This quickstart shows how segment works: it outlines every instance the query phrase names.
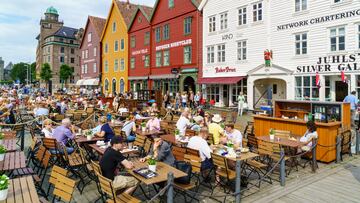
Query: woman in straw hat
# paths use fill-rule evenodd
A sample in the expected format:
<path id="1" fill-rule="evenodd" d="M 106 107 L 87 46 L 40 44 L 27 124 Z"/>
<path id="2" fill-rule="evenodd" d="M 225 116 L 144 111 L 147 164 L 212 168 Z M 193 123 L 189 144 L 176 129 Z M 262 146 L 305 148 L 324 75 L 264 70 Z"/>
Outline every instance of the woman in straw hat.
<path id="1" fill-rule="evenodd" d="M 221 116 L 219 114 L 215 114 L 212 119 L 212 124 L 211 122 L 208 126 L 209 129 L 209 133 L 213 135 L 214 145 L 219 144 L 220 140 L 220 137 L 223 135 L 224 131 L 224 130 L 219 124 L 222 120 Z"/>

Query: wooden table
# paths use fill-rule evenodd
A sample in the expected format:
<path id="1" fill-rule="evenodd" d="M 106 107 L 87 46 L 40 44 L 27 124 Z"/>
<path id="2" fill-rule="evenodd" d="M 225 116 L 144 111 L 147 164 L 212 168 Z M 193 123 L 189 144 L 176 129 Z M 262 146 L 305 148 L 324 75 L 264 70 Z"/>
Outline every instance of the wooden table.
<path id="1" fill-rule="evenodd" d="M 89 144 L 89 147 L 96 151 L 98 154 L 102 156 L 105 152 L 107 148 L 102 148 L 95 144 Z M 131 150 L 127 148 L 126 148 L 120 152 L 124 155 L 139 153 L 138 152 L 140 151 L 137 149 L 133 149 Z"/>
<path id="2" fill-rule="evenodd" d="M 32 176 L 26 176 L 24 177 L 12 179 L 9 180 L 9 185 L 7 199 L 2 201 L 0 201 L 2 203 L 40 203 L 39 199 L 33 180 Z"/>
<path id="3" fill-rule="evenodd" d="M 257 136 L 256 138 L 263 141 L 268 142 L 274 143 L 278 144 L 282 146 L 286 146 L 294 148 L 298 148 L 303 146 L 306 144 L 301 142 L 300 142 L 299 138 L 296 138 L 296 140 L 292 140 L 283 138 L 278 139 L 276 136 L 274 140 L 270 140 L 270 137 L 268 136 Z"/>
<path id="4" fill-rule="evenodd" d="M 245 153 L 241 153 L 240 157 L 225 157 L 228 159 L 232 161 L 238 161 L 236 160 L 244 161 L 250 159 L 252 159 L 256 157 L 259 157 L 260 155 L 256 153 L 251 152 L 247 152 Z"/>
<path id="5" fill-rule="evenodd" d="M 165 134 L 167 135 L 161 135 L 160 137 L 165 141 L 170 143 L 171 144 L 181 146 L 185 146 L 189 143 L 188 142 L 180 141 L 181 140 L 176 140 L 176 139 L 175 135 L 169 134 Z"/>
<path id="6" fill-rule="evenodd" d="M 79 136 L 75 138 L 75 141 L 80 144 L 89 143 L 95 142 L 97 141 L 104 140 L 104 138 L 102 137 L 92 137 L 91 141 L 90 139 L 89 141 L 86 136 Z"/>
<path id="7" fill-rule="evenodd" d="M 147 179 L 133 172 L 133 170 L 129 170 L 127 171 L 137 179 L 142 182 L 146 185 L 150 185 L 167 181 L 167 177 L 169 172 L 171 172 L 174 174 L 174 178 L 178 178 L 187 176 L 187 174 L 173 167 L 162 162 L 157 162 L 156 169 L 156 171 L 158 175 L 155 177 Z M 141 168 L 148 167 L 147 161 L 143 163 L 137 160 L 133 162 L 136 170 Z"/>
<path id="8" fill-rule="evenodd" d="M 25 162 L 26 158 L 24 152 L 22 151 L 18 151 L 14 152 L 11 152 L 5 153 L 5 157 L 3 161 L 0 162 L 0 171 L 4 172 L 5 171 L 9 171 L 26 167 L 26 163 Z"/>
<path id="9" fill-rule="evenodd" d="M 11 131 L 5 131 L 3 130 L 1 131 L 4 135 L 4 139 L 12 139 L 16 138 L 16 136 L 17 132 L 15 131 L 9 130 Z"/>
<path id="10" fill-rule="evenodd" d="M 3 143 L 2 145 L 6 147 L 7 151 L 8 152 L 12 152 L 17 150 L 17 143 L 16 145 L 17 140 L 15 139 L 5 139 L 4 138 Z"/>
<path id="11" fill-rule="evenodd" d="M 123 122 L 113 122 L 115 123 L 111 122 L 108 124 L 112 127 L 121 127 L 122 128 L 124 124 Z"/>
<path id="12" fill-rule="evenodd" d="M 143 131 L 138 129 L 137 128 L 135 132 L 137 135 L 146 136 L 151 136 L 155 134 L 161 134 L 164 133 L 160 130 L 161 131 L 156 130 L 148 131 Z"/>

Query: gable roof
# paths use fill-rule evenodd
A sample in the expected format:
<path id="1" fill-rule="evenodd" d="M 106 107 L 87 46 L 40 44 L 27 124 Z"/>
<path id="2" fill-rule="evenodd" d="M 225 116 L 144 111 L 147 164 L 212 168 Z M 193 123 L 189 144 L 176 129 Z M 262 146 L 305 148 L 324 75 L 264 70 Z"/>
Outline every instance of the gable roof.
<path id="1" fill-rule="evenodd" d="M 78 31 L 78 29 L 64 26 L 62 27 L 51 36 L 65 37 L 68 38 L 76 39 L 76 37 L 75 36 Z"/>
<path id="2" fill-rule="evenodd" d="M 151 21 L 156 10 L 159 2 L 161 0 L 156 0 L 156 1 L 150 16 L 150 21 Z M 191 1 L 192 4 L 198 9 L 198 8 L 200 5 L 202 0 L 188 0 Z"/>
<path id="3" fill-rule="evenodd" d="M 90 21 L 93 25 L 97 35 L 99 36 L 97 37 L 101 37 L 101 35 L 106 23 L 106 19 L 98 17 L 93 16 L 89 16 L 89 19 Z"/>
<path id="4" fill-rule="evenodd" d="M 153 8 L 151 7 L 146 6 L 142 5 L 138 5 L 138 7 L 136 11 L 134 13 L 131 19 L 130 23 L 128 27 L 128 29 L 129 31 L 132 26 L 136 17 L 136 16 L 139 11 L 145 16 L 146 20 L 150 23 L 150 16 Z"/>

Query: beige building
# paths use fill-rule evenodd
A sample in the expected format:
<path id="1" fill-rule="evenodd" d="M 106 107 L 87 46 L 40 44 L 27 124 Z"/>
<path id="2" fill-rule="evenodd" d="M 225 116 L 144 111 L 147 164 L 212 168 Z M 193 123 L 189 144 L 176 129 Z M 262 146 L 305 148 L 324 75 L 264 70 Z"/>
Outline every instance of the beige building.
<path id="1" fill-rule="evenodd" d="M 72 77 L 66 83 L 73 86 L 80 77 L 80 52 L 79 48 L 83 32 L 82 28 L 79 29 L 63 26 L 63 22 L 59 20 L 59 16 L 57 10 L 53 7 L 49 7 L 45 13 L 45 18 L 40 19 L 40 33 L 37 37 L 38 43 L 36 55 L 36 63 L 37 79 L 41 81 L 41 84 L 44 85 L 44 81 L 40 80 L 40 74 L 42 65 L 46 63 L 50 64 L 52 71 L 53 76 L 51 82 L 52 88 L 61 87 L 60 74 L 60 66 L 64 64 L 68 65 L 74 69 L 74 73 Z"/>

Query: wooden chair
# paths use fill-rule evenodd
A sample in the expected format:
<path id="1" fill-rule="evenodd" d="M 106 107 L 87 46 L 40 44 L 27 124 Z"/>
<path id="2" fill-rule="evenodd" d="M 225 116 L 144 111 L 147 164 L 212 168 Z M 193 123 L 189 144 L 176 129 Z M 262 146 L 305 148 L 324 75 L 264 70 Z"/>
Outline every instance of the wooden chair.
<path id="1" fill-rule="evenodd" d="M 275 133 L 275 137 L 279 137 L 285 139 L 289 139 L 291 135 L 291 131 L 279 130 L 274 130 Z"/>
<path id="2" fill-rule="evenodd" d="M 106 202 L 123 203 L 140 203 L 140 200 L 137 199 L 128 194 L 122 194 L 117 196 L 113 187 L 112 182 L 112 181 L 103 176 L 99 174 L 97 174 L 98 176 L 100 187 L 103 193 L 104 194 L 110 198 L 110 200 Z"/>
<path id="3" fill-rule="evenodd" d="M 185 136 L 191 137 L 197 135 L 197 132 L 193 130 L 190 129 L 186 129 L 185 134 Z"/>
<path id="4" fill-rule="evenodd" d="M 146 140 L 146 137 L 141 135 L 137 134 L 135 140 L 133 144 L 135 146 L 139 146 L 137 147 L 143 148 Z"/>
<path id="5" fill-rule="evenodd" d="M 212 195 L 214 190 L 217 186 L 222 185 L 224 189 L 225 194 L 226 193 L 230 192 L 231 188 L 231 181 L 235 179 L 236 177 L 236 173 L 235 171 L 228 168 L 227 160 L 226 158 L 222 156 L 217 154 L 211 153 L 211 158 L 212 156 L 213 163 L 216 169 L 215 171 L 215 175 L 217 175 L 220 177 L 220 181 L 216 181 L 217 183 L 215 187 L 211 189 L 213 190 L 212 191 L 211 195 Z M 221 178 L 224 179 L 222 182 Z"/>
<path id="6" fill-rule="evenodd" d="M 58 176 L 59 178 L 61 174 L 61 177 L 64 176 L 66 177 L 68 174 L 68 170 L 62 168 L 56 165 L 53 165 L 50 175 L 49 180 L 49 185 L 47 193 L 48 195 L 49 193 L 51 186 L 55 186 L 55 185 L 57 182 Z"/>
<path id="7" fill-rule="evenodd" d="M 243 132 L 245 138 L 248 138 L 249 134 L 250 136 L 254 136 L 254 123 L 249 121 L 246 126 L 244 132 L 244 134 Z"/>
<path id="8" fill-rule="evenodd" d="M 341 139 L 341 151 L 340 156 L 342 162 L 343 160 L 343 155 L 345 154 L 349 154 L 349 156 L 352 156 L 351 147 L 352 137 L 351 130 L 349 129 L 345 130 L 343 130 L 341 134 L 340 133 Z"/>
<path id="9" fill-rule="evenodd" d="M 86 110 L 86 113 L 89 115 L 93 113 L 94 112 L 94 108 L 90 107 L 89 106 Z"/>
<path id="10" fill-rule="evenodd" d="M 173 147 L 172 145 L 172 152 L 174 156 L 177 161 L 184 161 L 184 156 L 186 152 L 186 148 L 179 147 L 174 145 Z"/>
<path id="11" fill-rule="evenodd" d="M 75 114 L 74 112 L 73 120 L 76 121 L 81 121 L 82 117 L 82 113 L 76 112 Z"/>
<path id="12" fill-rule="evenodd" d="M 254 134 L 248 134 L 247 139 L 247 145 L 250 150 L 251 151 L 257 153 L 258 149 L 258 143 L 257 139 Z"/>
<path id="13" fill-rule="evenodd" d="M 54 198 L 53 196 L 53 200 L 54 202 L 55 198 L 58 198 L 65 201 L 70 202 L 71 202 L 72 197 L 74 190 L 76 182 L 76 181 L 66 177 L 60 174 L 58 174 L 57 177 L 57 181 L 55 184 L 55 188 L 53 192 Z"/>
<path id="14" fill-rule="evenodd" d="M 61 122 L 65 117 L 65 115 L 63 114 L 57 114 L 56 116 L 55 114 L 54 121 L 58 122 Z"/>
<path id="15" fill-rule="evenodd" d="M 186 148 L 186 154 L 197 156 L 199 156 L 199 150 L 188 148 Z"/>

